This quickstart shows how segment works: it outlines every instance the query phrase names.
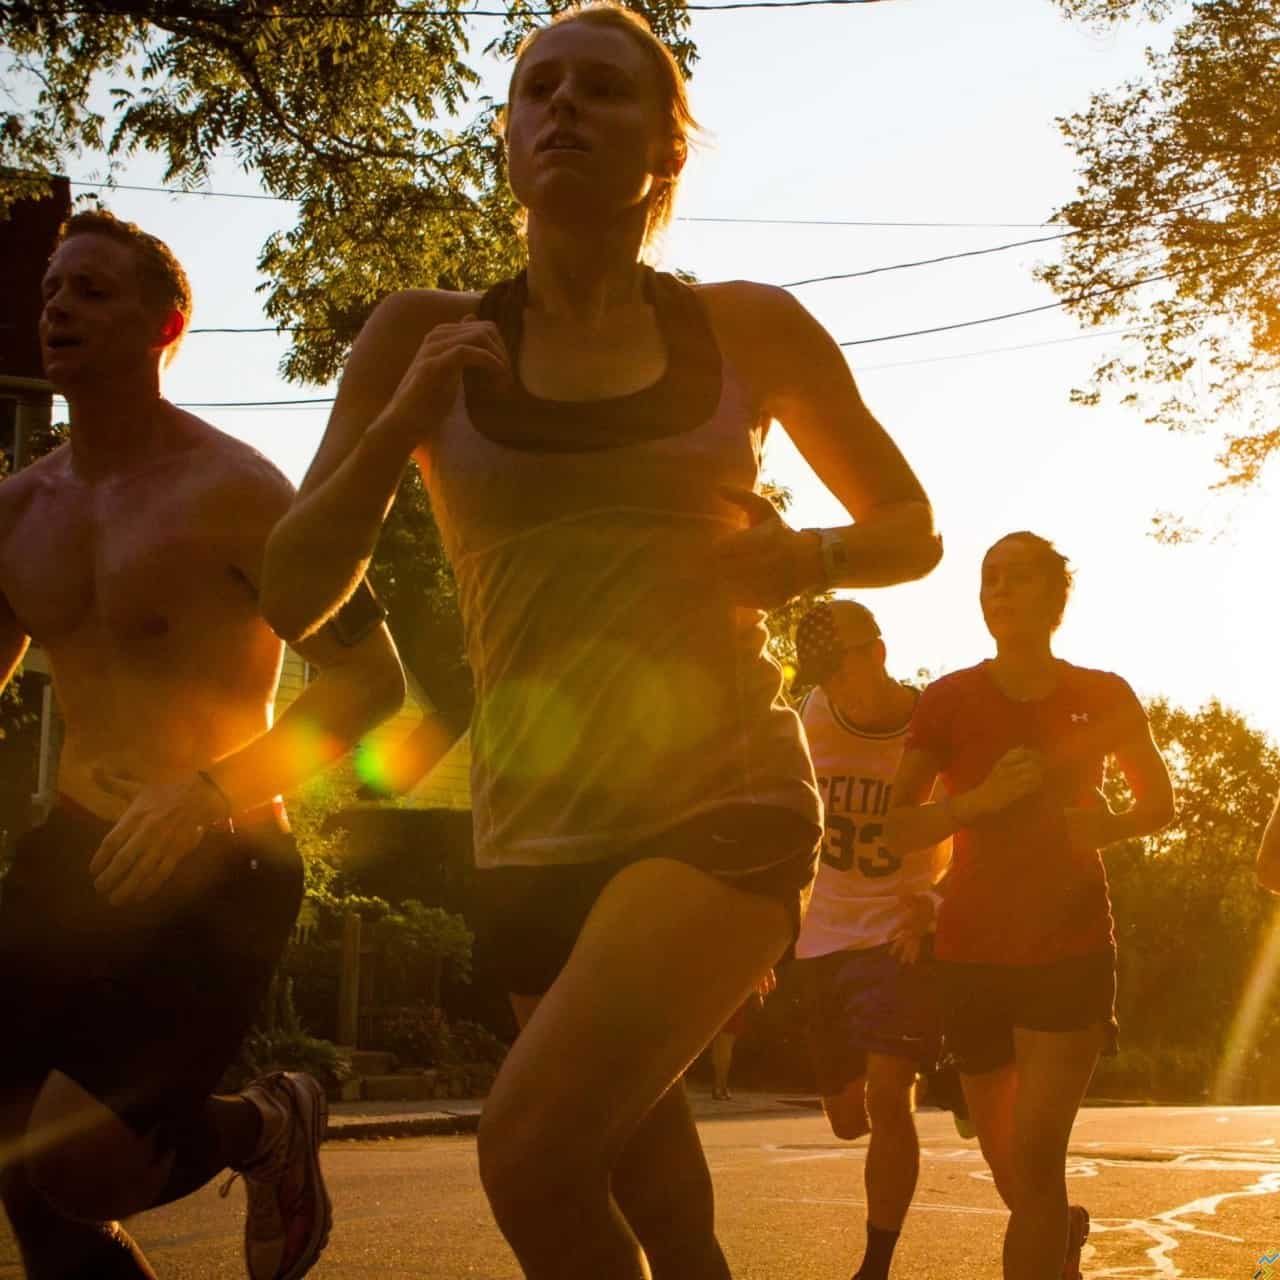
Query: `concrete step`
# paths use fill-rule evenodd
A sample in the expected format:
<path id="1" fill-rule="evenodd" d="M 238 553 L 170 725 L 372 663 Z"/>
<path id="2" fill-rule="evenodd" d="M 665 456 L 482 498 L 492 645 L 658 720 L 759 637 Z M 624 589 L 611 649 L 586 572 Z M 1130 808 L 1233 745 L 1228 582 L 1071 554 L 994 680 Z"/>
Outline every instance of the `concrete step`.
<path id="1" fill-rule="evenodd" d="M 393 1074 L 396 1066 L 395 1055 L 389 1052 L 357 1049 L 350 1052 L 350 1061 L 353 1072 L 361 1076 L 381 1076 Z"/>
<path id="2" fill-rule="evenodd" d="M 365 1101 L 425 1101 L 435 1098 L 437 1072 L 432 1071 L 418 1072 L 401 1072 L 392 1074 L 366 1075 L 361 1082 L 363 1097 Z"/>

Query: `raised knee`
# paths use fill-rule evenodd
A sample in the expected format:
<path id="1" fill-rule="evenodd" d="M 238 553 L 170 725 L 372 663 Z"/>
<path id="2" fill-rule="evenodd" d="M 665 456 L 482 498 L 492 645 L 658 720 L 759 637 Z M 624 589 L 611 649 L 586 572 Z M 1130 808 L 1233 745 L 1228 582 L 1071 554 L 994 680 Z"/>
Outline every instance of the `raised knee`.
<path id="1" fill-rule="evenodd" d="M 157 1168 L 153 1151 L 142 1139 L 114 1145 L 108 1151 L 100 1141 L 89 1148 L 72 1140 L 49 1147 L 28 1146 L 24 1161 L 27 1181 L 55 1211 L 76 1221 L 94 1223 L 130 1216 L 149 1206 L 152 1199 L 153 1184 L 163 1179 L 163 1171 Z"/>

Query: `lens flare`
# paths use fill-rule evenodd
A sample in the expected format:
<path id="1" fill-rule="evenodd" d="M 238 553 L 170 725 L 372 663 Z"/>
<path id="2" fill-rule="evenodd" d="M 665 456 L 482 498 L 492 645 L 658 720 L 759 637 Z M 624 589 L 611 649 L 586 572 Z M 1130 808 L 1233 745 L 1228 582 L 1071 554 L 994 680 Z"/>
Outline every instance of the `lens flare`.
<path id="1" fill-rule="evenodd" d="M 1212 1099 L 1219 1102 L 1230 1102 L 1241 1098 L 1248 1078 L 1260 1028 L 1270 1008 L 1280 972 L 1280 912 L 1277 912 L 1265 932 L 1231 1027 L 1213 1087 Z"/>

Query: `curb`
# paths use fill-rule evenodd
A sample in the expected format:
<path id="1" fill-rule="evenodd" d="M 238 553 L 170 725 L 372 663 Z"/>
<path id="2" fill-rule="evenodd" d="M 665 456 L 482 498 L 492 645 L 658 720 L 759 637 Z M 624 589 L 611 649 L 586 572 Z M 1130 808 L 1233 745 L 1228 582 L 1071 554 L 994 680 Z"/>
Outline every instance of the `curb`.
<path id="1" fill-rule="evenodd" d="M 473 1134 L 478 1130 L 480 1113 L 469 1114 L 433 1113 L 434 1114 L 399 1117 L 392 1116 L 344 1121 L 331 1116 L 326 1137 L 326 1142 L 429 1136 L 455 1136 Z"/>
<path id="2" fill-rule="evenodd" d="M 339 1115 L 330 1114 L 326 1141 L 369 1140 L 431 1136 L 456 1136 L 473 1135 L 478 1129 L 481 1115 L 477 1112 L 431 1112 L 404 1115 L 356 1116 L 347 1119 Z M 772 1098 L 753 1103 L 744 1101 L 722 1111 L 700 1106 L 694 1109 L 695 1120 L 699 1122 L 791 1114 L 798 1110 L 821 1110 L 819 1099 L 791 1096 Z"/>

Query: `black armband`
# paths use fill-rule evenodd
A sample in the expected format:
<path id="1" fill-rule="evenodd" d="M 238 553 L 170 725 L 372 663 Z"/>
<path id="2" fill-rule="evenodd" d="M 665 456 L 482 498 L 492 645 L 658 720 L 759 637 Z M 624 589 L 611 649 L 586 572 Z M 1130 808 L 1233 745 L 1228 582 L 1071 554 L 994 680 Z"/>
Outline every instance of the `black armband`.
<path id="1" fill-rule="evenodd" d="M 326 627 L 343 647 L 354 647 L 376 629 L 387 618 L 387 611 L 366 578 L 362 578 L 351 595 L 329 620 Z"/>

